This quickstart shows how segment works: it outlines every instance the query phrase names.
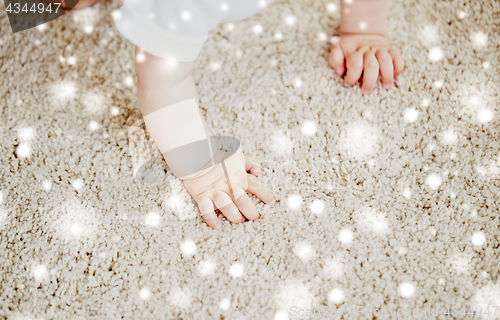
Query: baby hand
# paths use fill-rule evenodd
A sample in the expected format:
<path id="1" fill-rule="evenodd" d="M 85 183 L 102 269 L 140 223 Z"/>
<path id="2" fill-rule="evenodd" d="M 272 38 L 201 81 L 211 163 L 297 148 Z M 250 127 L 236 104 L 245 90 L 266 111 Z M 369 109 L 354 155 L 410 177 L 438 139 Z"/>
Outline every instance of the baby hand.
<path id="1" fill-rule="evenodd" d="M 369 94 L 377 81 L 379 70 L 380 70 L 382 86 L 387 90 L 392 86 L 393 79 L 403 71 L 404 67 L 404 61 L 400 53 L 396 50 L 391 48 L 386 38 L 382 35 L 368 34 L 341 34 L 337 42 L 333 44 L 329 59 L 329 63 L 339 76 L 343 76 L 345 72 L 344 83 L 344 87 L 352 87 L 360 78 L 363 75 L 361 90 L 363 94 Z"/>
<path id="2" fill-rule="evenodd" d="M 247 191 L 255 195 L 266 204 L 274 205 L 276 201 L 273 195 L 259 178 L 261 175 L 261 167 L 256 157 L 242 154 L 239 150 L 237 152 L 224 161 L 224 163 L 230 183 L 229 187 L 222 163 L 187 177 L 182 178 L 184 186 L 196 202 L 199 209 L 206 223 L 214 229 L 220 230 L 222 225 L 214 211 L 214 204 L 223 214 L 227 219 L 234 223 L 243 223 L 246 219 L 255 220 L 261 218 L 256 207 L 246 193 Z"/>

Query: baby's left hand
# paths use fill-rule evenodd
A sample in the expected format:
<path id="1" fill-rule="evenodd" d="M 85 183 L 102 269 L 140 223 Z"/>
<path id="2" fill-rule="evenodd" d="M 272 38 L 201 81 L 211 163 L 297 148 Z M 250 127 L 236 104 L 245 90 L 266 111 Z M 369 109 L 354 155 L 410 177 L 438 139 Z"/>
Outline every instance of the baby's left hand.
<path id="1" fill-rule="evenodd" d="M 396 50 L 391 48 L 386 38 L 381 35 L 359 34 L 344 34 L 339 36 L 338 40 L 332 47 L 329 58 L 329 63 L 339 76 L 343 76 L 345 72 L 344 83 L 344 87 L 352 87 L 360 78 L 363 73 L 363 79 L 361 88 L 362 94 L 369 94 L 376 83 L 380 69 L 382 85 L 387 91 L 392 85 L 393 79 L 403 71 L 404 67 L 404 61 L 400 53 Z"/>

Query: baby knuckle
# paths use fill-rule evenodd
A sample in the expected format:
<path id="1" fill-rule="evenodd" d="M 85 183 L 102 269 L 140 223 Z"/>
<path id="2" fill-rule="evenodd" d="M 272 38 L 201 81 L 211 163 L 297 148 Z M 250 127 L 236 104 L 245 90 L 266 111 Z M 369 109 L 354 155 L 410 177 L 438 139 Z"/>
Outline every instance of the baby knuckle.
<path id="1" fill-rule="evenodd" d="M 377 60 L 381 63 L 379 64 L 385 64 L 392 63 L 392 60 L 390 59 L 391 58 L 384 55 L 380 55 L 380 54 L 376 56 Z"/>
<path id="2" fill-rule="evenodd" d="M 359 47 L 358 51 L 363 52 L 370 51 L 372 47 L 370 45 L 364 44 L 366 45 L 361 45 L 363 46 Z"/>
<path id="3" fill-rule="evenodd" d="M 375 60 L 370 60 L 372 59 L 368 60 L 367 60 L 365 64 L 365 68 L 369 68 L 371 69 L 378 68 L 379 66 L 377 61 Z"/>
<path id="4" fill-rule="evenodd" d="M 352 59 L 348 62 L 348 68 L 355 69 L 357 69 L 362 68 L 363 64 L 361 61 Z"/>

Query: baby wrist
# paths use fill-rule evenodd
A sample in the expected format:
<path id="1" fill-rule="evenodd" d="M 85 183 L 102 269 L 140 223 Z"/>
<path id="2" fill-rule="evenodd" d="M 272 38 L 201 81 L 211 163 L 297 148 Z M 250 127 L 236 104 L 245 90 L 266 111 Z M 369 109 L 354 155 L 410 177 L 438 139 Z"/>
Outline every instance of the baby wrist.
<path id="1" fill-rule="evenodd" d="M 389 4 L 389 0 L 341 0 L 341 34 L 377 34 L 382 36 L 386 36 L 387 26 L 387 20 Z"/>
<path id="2" fill-rule="evenodd" d="M 209 136 L 199 111 L 197 100 L 193 98 L 162 108 L 144 116 L 144 120 L 146 127 L 166 161 L 174 175 L 182 179 L 197 177 L 195 176 L 206 174 L 208 170 L 229 157 L 239 149 L 239 140 L 231 137 L 217 137 Z"/>

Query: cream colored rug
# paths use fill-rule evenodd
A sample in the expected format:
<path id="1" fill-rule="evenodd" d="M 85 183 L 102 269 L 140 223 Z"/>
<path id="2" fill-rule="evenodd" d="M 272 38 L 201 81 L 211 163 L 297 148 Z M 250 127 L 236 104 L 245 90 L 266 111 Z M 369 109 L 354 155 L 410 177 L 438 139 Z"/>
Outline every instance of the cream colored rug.
<path id="1" fill-rule="evenodd" d="M 225 221 L 222 232 L 214 232 L 203 223 L 182 187 L 157 156 L 160 183 L 145 183 L 134 178 L 128 131 L 141 118 L 136 94 L 132 44 L 120 36 L 112 24 L 111 13 L 122 3 L 105 1 L 91 8 L 70 13 L 41 27 L 12 35 L 4 7 L 0 11 L 1 202 L 0 207 L 0 319 L 295 319 L 316 309 L 315 319 L 355 319 L 411 318 L 416 319 L 466 319 L 473 318 L 500 319 L 500 229 L 500 72 L 500 5 L 498 1 L 392 1 L 389 20 L 389 41 L 402 52 L 408 66 L 390 91 L 381 90 L 379 83 L 371 95 L 363 97 L 358 86 L 347 90 L 327 62 L 330 36 L 339 31 L 339 2 L 292 0 L 276 2 L 247 20 L 218 27 L 205 44 L 194 75 L 206 119 L 215 134 L 239 137 L 246 153 L 258 155 L 265 169 L 265 179 L 280 203 L 272 209 L 258 204 L 263 219 L 234 226 Z"/>

